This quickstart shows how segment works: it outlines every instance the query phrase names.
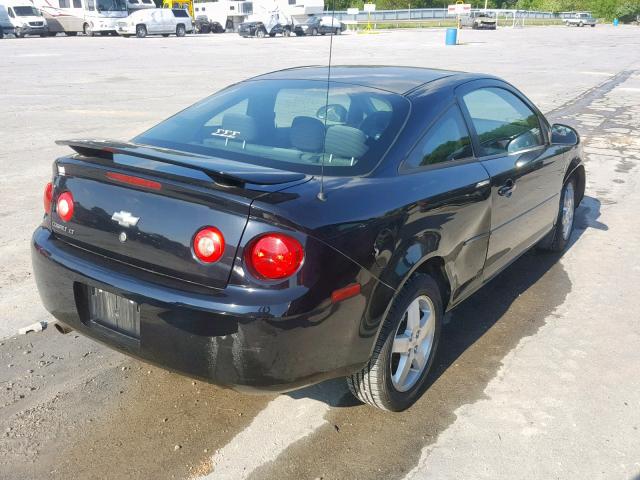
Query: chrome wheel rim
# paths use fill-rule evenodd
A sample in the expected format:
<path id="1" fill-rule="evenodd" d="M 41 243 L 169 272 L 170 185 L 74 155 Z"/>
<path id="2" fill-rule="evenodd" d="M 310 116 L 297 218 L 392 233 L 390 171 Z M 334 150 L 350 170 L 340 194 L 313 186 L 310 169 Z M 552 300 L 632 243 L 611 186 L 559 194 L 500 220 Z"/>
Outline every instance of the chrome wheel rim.
<path id="1" fill-rule="evenodd" d="M 565 189 L 562 210 L 562 234 L 564 239 L 567 240 L 570 235 L 573 223 L 574 215 L 574 189 L 572 183 L 568 183 Z"/>
<path id="2" fill-rule="evenodd" d="M 391 353 L 391 378 L 393 386 L 397 391 L 404 392 L 412 388 L 421 377 L 427 365 L 433 346 L 435 331 L 435 308 L 429 297 L 422 295 L 413 300 L 405 312 L 401 321 L 395 333 Z"/>

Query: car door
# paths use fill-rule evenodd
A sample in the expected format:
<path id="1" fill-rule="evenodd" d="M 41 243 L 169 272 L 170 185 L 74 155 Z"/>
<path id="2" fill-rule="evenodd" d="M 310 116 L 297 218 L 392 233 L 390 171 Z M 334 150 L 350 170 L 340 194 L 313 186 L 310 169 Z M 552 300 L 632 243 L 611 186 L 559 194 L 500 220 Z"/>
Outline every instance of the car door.
<path id="1" fill-rule="evenodd" d="M 163 21 L 162 25 L 163 33 L 175 33 L 176 29 L 177 21 L 175 15 L 171 9 L 163 9 L 162 13 Z"/>
<path id="2" fill-rule="evenodd" d="M 446 258 L 451 280 L 451 303 L 456 304 L 480 286 L 483 280 L 482 274 L 488 246 L 490 223 L 490 186 L 489 175 L 474 155 L 469 132 L 458 105 L 454 102 L 444 109 L 442 114 L 437 117 L 400 167 L 400 173 L 413 176 L 407 180 L 407 193 L 412 191 L 411 183 L 415 181 L 422 196 L 415 209 L 411 207 L 405 230 L 427 239 L 430 231 L 438 230 L 439 254 Z"/>
<path id="3" fill-rule="evenodd" d="M 563 168 L 562 150 L 549 144 L 549 125 L 535 107 L 519 92 L 509 85 L 496 80 L 482 80 L 463 85 L 457 92 L 473 137 L 475 151 L 491 178 L 492 199 L 491 216 L 491 231 L 484 273 L 485 280 L 493 276 L 539 240 L 552 228 L 557 215 Z"/>
<path id="4" fill-rule="evenodd" d="M 163 32 L 163 27 L 162 10 L 158 9 L 155 9 L 147 15 L 145 21 L 147 28 L 147 32 L 150 34 L 158 34 Z"/>

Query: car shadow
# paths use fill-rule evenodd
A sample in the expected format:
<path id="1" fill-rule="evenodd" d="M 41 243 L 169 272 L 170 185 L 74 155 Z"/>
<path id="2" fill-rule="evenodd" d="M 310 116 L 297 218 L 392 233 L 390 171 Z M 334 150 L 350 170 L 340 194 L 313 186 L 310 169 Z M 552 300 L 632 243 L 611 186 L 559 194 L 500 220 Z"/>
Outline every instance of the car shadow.
<path id="1" fill-rule="evenodd" d="M 459 306 L 447 313 L 436 357 L 425 386 L 425 390 L 438 381 L 463 354 L 509 313 L 518 318 L 510 318 L 498 345 L 491 345 L 491 352 L 485 352 L 491 356 L 491 361 L 479 367 L 488 370 L 481 376 L 483 381 L 473 389 L 480 395 L 488 382 L 495 374 L 500 366 L 502 358 L 524 337 L 534 334 L 537 330 L 563 301 L 571 289 L 571 283 L 558 260 L 573 247 L 588 228 L 607 231 L 607 226 L 599 220 L 601 202 L 594 197 L 586 196 L 576 210 L 574 229 L 569 245 L 562 254 L 539 252 L 533 249 L 525 254 Z M 351 407 L 361 404 L 349 392 L 343 379 L 339 378 L 287 393 L 293 398 L 311 398 L 328 404 L 333 407 Z M 538 297 L 535 305 L 524 304 L 518 309 L 513 308 L 516 302 L 553 268 L 557 270 L 547 281 L 536 287 L 532 295 Z"/>

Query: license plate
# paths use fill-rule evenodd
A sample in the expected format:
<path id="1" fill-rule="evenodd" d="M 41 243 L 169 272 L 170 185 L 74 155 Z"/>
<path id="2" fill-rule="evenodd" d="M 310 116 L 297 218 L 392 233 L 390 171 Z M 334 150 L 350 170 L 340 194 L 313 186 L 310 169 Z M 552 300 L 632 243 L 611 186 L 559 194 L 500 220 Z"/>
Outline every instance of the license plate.
<path id="1" fill-rule="evenodd" d="M 138 304 L 125 298 L 97 288 L 91 288 L 89 294 L 89 311 L 91 320 L 103 326 L 134 337 L 139 338 L 140 334 L 140 309 Z"/>

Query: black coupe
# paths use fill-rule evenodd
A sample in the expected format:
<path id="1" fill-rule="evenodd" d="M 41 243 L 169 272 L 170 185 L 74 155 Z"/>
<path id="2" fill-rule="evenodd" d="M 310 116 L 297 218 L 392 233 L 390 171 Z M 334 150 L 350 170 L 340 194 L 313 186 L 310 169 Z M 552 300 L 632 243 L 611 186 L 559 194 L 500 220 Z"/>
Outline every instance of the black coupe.
<path id="1" fill-rule="evenodd" d="M 568 126 L 550 125 L 537 108 L 514 86 L 491 76 L 413 67 L 333 67 L 329 84 L 325 67 L 294 68 L 263 75 L 231 86 L 162 122 L 129 142 L 94 140 L 63 141 L 77 153 L 57 159 L 44 195 L 45 218 L 32 237 L 32 257 L 36 281 L 44 305 L 59 321 L 59 331 L 74 329 L 123 352 L 188 375 L 235 388 L 282 391 L 344 375 L 355 396 L 376 407 L 397 411 L 409 407 L 421 394 L 436 351 L 444 313 L 458 305 L 531 247 L 560 252 L 569 244 L 575 208 L 584 195 L 585 174 L 578 134 Z"/>

